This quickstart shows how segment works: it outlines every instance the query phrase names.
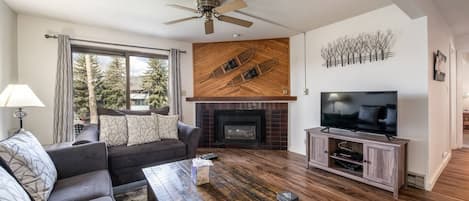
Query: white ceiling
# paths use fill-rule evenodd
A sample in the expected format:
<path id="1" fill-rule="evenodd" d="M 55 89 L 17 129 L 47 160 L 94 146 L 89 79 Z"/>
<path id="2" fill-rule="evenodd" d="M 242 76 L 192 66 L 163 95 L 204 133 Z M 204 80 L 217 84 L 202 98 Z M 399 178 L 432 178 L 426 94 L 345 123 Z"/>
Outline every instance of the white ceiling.
<path id="1" fill-rule="evenodd" d="M 459 37 L 465 35 L 469 35 L 469 0 L 434 0 L 438 8 L 447 22 L 450 26 L 455 36 Z"/>
<path id="2" fill-rule="evenodd" d="M 192 16 L 191 12 L 178 10 L 165 5 L 170 4 L 178 4 L 190 7 L 195 7 L 194 0 L 3 0 L 18 13 L 41 16 L 70 22 L 103 27 L 191 42 L 223 41 L 234 40 L 232 36 L 235 32 L 242 35 L 235 40 L 241 40 L 282 37 L 292 36 L 300 31 L 307 31 L 376 9 L 392 4 L 390 0 L 246 0 L 248 7 L 241 11 L 274 21 L 292 28 L 290 30 L 235 13 L 228 13 L 227 15 L 253 21 L 254 25 L 250 29 L 222 22 L 215 22 L 215 33 L 210 35 L 204 35 L 203 20 L 196 20 L 168 26 L 163 24 L 163 22 L 180 18 Z"/>

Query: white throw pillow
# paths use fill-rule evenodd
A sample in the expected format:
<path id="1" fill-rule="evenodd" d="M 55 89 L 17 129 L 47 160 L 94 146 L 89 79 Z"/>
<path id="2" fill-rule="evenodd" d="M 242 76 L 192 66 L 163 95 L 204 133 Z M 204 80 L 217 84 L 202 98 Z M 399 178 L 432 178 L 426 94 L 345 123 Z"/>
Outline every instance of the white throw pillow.
<path id="1" fill-rule="evenodd" d="M 100 121 L 100 135 L 99 139 L 100 141 L 104 141 L 109 146 L 115 146 L 128 144 L 127 143 L 128 138 L 126 116 L 117 116 L 101 115 L 100 117 L 99 115 Z"/>
<path id="2" fill-rule="evenodd" d="M 22 187 L 17 182 L 6 170 L 1 167 L 0 168 L 0 184 L 3 184 L 0 188 L 0 200 L 5 201 L 30 201 L 30 199 L 28 195 Z"/>
<path id="3" fill-rule="evenodd" d="M 148 115 L 126 115 L 127 120 L 128 134 L 128 141 L 127 146 L 129 146 L 160 141 L 160 137 L 158 133 L 157 124 L 152 116 Z"/>
<path id="4" fill-rule="evenodd" d="M 159 134 L 162 140 L 163 139 L 178 139 L 178 130 L 177 126 L 179 117 L 178 115 L 166 115 L 152 114 L 154 117 L 158 119 L 158 124 Z"/>
<path id="5" fill-rule="evenodd" d="M 35 137 L 30 132 L 22 131 L 21 132 L 1 142 L 0 143 L 0 156 L 7 164 L 23 187 L 31 196 L 35 201 L 43 201 L 48 199 L 51 192 L 52 191 L 57 178 L 57 172 L 52 160 Z"/>

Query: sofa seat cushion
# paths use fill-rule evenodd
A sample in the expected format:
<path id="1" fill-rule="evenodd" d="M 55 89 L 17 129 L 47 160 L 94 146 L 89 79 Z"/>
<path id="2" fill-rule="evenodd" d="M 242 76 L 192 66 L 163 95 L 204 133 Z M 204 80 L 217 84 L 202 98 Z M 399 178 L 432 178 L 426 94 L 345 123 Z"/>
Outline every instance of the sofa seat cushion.
<path id="1" fill-rule="evenodd" d="M 86 201 L 102 197 L 107 197 L 112 196 L 112 184 L 110 176 L 107 170 L 100 170 L 58 180 L 49 198 L 49 201 Z"/>
<path id="2" fill-rule="evenodd" d="M 109 157 L 110 169 L 118 169 L 123 168 L 140 166 L 154 163 L 160 161 L 164 161 L 185 156 L 186 154 L 186 145 L 182 142 L 178 140 L 163 140 L 160 141 L 132 146 L 119 146 L 109 147 Z"/>

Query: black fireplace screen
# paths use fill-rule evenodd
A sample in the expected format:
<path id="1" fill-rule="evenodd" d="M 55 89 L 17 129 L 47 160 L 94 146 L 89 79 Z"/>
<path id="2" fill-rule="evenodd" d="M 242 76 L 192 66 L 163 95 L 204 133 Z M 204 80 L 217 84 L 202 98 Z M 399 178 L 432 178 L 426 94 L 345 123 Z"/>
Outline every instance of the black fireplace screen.
<path id="1" fill-rule="evenodd" d="M 265 134 L 265 110 L 216 110 L 215 113 L 215 128 L 216 138 L 215 140 L 217 144 L 246 145 L 254 145 L 263 143 Z"/>
<path id="2" fill-rule="evenodd" d="M 225 140 L 256 140 L 256 125 L 224 125 L 224 132 Z"/>

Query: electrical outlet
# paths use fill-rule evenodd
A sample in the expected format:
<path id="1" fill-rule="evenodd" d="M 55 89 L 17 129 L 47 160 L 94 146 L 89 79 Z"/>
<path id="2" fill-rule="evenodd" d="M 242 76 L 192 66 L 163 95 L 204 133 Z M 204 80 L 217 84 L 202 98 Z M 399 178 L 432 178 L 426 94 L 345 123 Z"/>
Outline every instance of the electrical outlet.
<path id="1" fill-rule="evenodd" d="M 304 88 L 304 92 L 303 90 L 304 95 L 309 95 L 309 89 L 308 88 Z"/>

